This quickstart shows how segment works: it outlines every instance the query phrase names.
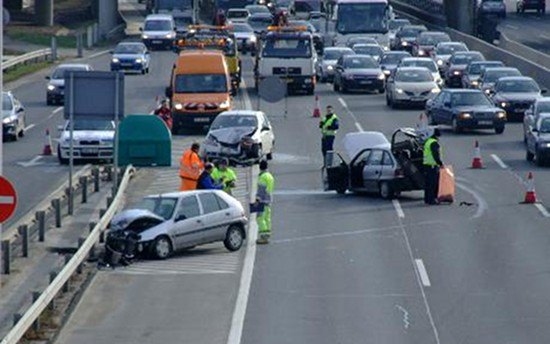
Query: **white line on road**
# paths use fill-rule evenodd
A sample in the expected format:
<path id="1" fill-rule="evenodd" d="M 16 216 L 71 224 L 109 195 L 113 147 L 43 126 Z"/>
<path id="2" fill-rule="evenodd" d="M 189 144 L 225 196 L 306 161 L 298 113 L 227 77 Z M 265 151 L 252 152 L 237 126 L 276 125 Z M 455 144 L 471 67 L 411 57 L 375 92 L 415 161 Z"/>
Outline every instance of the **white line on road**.
<path id="1" fill-rule="evenodd" d="M 544 217 L 550 217 L 550 214 L 546 208 L 540 203 L 534 203 L 535 207 L 541 212 Z"/>
<path id="2" fill-rule="evenodd" d="M 27 131 L 33 128 L 34 126 L 35 128 L 35 124 L 31 124 L 29 125 L 23 129 L 25 130 L 23 131 Z"/>
<path id="3" fill-rule="evenodd" d="M 84 57 L 84 59 L 92 59 L 99 56 L 109 53 L 110 50 L 102 50 L 104 51 L 100 51 L 87 57 Z"/>
<path id="4" fill-rule="evenodd" d="M 349 109 L 347 104 L 342 97 L 338 97 L 338 100 L 340 103 L 351 117 L 354 119 L 355 125 L 358 130 L 358 131 L 363 132 L 364 130 L 361 125 L 358 121 L 355 115 Z"/>
<path id="5" fill-rule="evenodd" d="M 242 86 L 241 88 L 244 92 L 243 91 L 243 96 L 245 107 L 245 109 L 249 110 L 253 110 L 250 99 L 246 84 L 243 78 L 242 82 Z"/>
<path id="6" fill-rule="evenodd" d="M 404 212 L 401 206 L 399 201 L 397 199 L 393 199 L 395 200 L 392 200 L 393 205 L 397 214 L 399 218 L 404 218 L 405 216 Z"/>
<path id="7" fill-rule="evenodd" d="M 543 34 L 539 34 L 539 38 L 540 37 L 544 39 L 550 39 L 550 36 Z"/>
<path id="8" fill-rule="evenodd" d="M 516 30 L 520 28 L 517 28 L 519 27 L 509 24 L 504 25 L 508 28 L 513 29 L 511 30 Z"/>
<path id="9" fill-rule="evenodd" d="M 476 199 L 477 205 L 477 210 L 476 212 L 472 218 L 478 218 L 482 216 L 484 212 L 488 209 L 488 204 L 480 194 L 461 183 L 456 183 L 456 186 L 461 189 L 469 193 Z"/>
<path id="10" fill-rule="evenodd" d="M 506 169 L 509 167 L 495 154 L 491 154 L 491 157 L 501 168 Z"/>
<path id="11" fill-rule="evenodd" d="M 358 131 L 363 132 L 364 130 L 361 125 L 360 123 L 356 122 L 355 121 L 355 125 L 358 130 Z"/>
<path id="12" fill-rule="evenodd" d="M 423 259 L 415 259 L 415 263 L 417 267 L 422 283 L 425 287 L 430 287 L 431 285 L 427 272 L 427 271 L 422 260 Z"/>
<path id="13" fill-rule="evenodd" d="M 56 114 L 64 109 L 64 107 L 59 107 L 54 110 L 52 112 L 48 117 L 49 118 L 51 118 Z"/>
<path id="14" fill-rule="evenodd" d="M 387 227 L 373 228 L 352 231 L 342 232 L 336 232 L 332 233 L 309 236 L 298 237 L 285 239 L 274 240 L 273 243 L 279 244 L 280 243 L 284 243 L 297 242 L 301 241 L 310 240 L 330 238 L 341 236 L 355 235 L 362 234 L 372 233 L 395 230 L 400 228 L 402 226 L 391 226 Z"/>

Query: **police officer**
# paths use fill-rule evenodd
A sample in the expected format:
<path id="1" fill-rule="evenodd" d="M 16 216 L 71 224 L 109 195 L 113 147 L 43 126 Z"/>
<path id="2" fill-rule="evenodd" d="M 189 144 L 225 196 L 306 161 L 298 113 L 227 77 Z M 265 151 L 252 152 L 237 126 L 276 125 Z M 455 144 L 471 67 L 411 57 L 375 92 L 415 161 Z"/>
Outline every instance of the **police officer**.
<path id="1" fill-rule="evenodd" d="M 271 205 L 275 181 L 273 175 L 268 170 L 268 165 L 267 161 L 263 160 L 259 163 L 260 172 L 257 185 L 256 202 L 263 205 L 263 210 L 257 214 L 257 221 L 259 233 L 259 237 L 256 242 L 258 244 L 267 244 L 271 235 Z"/>
<path id="2" fill-rule="evenodd" d="M 322 148 L 323 161 L 325 164 L 326 155 L 327 151 L 332 151 L 334 142 L 335 136 L 339 127 L 339 120 L 337 116 L 333 111 L 333 107 L 329 104 L 326 108 L 326 114 L 324 118 L 320 121 L 319 126 L 322 136 L 322 142 L 321 140 Z"/>
<path id="3" fill-rule="evenodd" d="M 432 135 L 424 142 L 423 157 L 423 163 L 425 175 L 425 185 L 424 200 L 425 204 L 432 205 L 438 204 L 437 199 L 439 180 L 439 173 L 440 169 L 443 165 L 441 158 L 441 148 L 438 139 L 441 134 L 438 128 L 434 128 Z"/>

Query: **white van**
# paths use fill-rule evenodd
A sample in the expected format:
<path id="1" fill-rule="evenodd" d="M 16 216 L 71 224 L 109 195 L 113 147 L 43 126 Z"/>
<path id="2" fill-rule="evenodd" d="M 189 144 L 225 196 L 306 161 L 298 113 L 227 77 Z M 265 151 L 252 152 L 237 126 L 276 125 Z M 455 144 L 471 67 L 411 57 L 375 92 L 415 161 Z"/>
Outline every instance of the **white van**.
<path id="1" fill-rule="evenodd" d="M 151 14 L 146 17 L 143 27 L 139 28 L 142 33 L 141 40 L 150 49 L 157 47 L 161 47 L 167 49 L 171 49 L 176 37 L 176 25 L 173 16 L 170 14 Z"/>

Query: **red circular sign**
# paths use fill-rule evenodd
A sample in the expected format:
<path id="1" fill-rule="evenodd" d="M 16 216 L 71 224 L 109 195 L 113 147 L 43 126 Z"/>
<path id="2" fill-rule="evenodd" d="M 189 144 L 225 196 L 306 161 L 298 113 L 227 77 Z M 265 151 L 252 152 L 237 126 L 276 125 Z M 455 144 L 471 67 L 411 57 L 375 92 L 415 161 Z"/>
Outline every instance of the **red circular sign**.
<path id="1" fill-rule="evenodd" d="M 0 175 L 0 223 L 4 222 L 11 217 L 16 208 L 17 202 L 17 197 L 16 192 L 13 186 L 10 181 Z"/>

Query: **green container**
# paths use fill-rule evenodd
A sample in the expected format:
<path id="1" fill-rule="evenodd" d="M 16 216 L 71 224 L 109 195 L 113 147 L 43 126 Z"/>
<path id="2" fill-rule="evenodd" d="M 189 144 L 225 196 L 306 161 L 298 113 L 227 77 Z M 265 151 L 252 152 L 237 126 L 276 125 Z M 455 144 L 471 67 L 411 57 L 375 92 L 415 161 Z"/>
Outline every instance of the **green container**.
<path id="1" fill-rule="evenodd" d="M 135 166 L 171 166 L 171 134 L 164 122 L 156 116 L 147 114 L 147 115 L 128 115 L 120 124 L 118 132 L 118 141 L 119 147 L 118 162 L 119 166 L 123 166 L 131 164 Z"/>

